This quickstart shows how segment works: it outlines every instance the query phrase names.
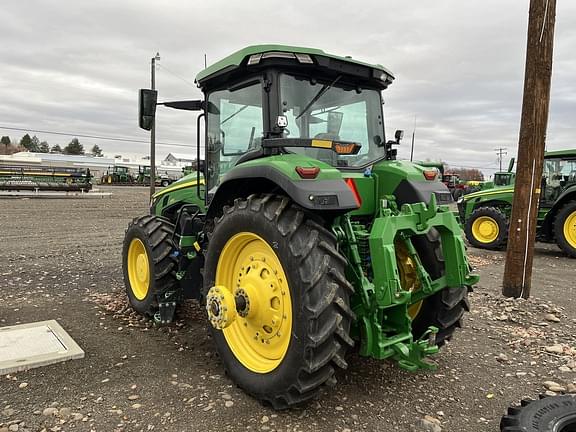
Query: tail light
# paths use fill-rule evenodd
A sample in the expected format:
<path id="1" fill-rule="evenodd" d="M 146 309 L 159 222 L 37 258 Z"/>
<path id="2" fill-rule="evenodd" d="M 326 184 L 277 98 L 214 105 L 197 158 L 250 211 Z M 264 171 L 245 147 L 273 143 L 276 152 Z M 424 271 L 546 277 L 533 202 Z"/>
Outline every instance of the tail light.
<path id="1" fill-rule="evenodd" d="M 299 176 L 304 179 L 315 179 L 319 173 L 321 168 L 317 167 L 305 167 L 297 166 L 295 169 Z"/>
<path id="2" fill-rule="evenodd" d="M 347 178 L 346 177 L 345 182 L 352 192 L 358 207 L 361 207 L 362 203 L 362 201 L 357 189 L 356 185 L 353 179 L 351 178 Z"/>

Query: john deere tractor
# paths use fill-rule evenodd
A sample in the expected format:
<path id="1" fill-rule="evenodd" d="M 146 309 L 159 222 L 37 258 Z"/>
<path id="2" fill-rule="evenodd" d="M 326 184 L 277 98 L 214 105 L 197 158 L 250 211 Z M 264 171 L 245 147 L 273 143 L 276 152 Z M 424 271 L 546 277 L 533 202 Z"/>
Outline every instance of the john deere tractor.
<path id="1" fill-rule="evenodd" d="M 395 79 L 387 69 L 315 49 L 263 44 L 242 49 L 200 72 L 195 80 L 203 93 L 203 100 L 158 103 L 156 91 L 140 90 L 140 125 L 148 130 L 153 125 L 156 105 L 198 111 L 197 160 L 205 160 L 203 170 L 187 176 L 154 195 L 149 214 L 133 220 L 126 231 L 123 250 L 123 269 L 128 299 L 135 310 L 164 324 L 172 320 L 177 307 L 185 298 L 194 298 L 203 303 L 220 360 L 231 379 L 249 394 L 280 409 L 311 399 L 323 384 L 335 384 L 335 370 L 347 368 L 346 354 L 355 346 L 361 356 L 395 360 L 400 367 L 411 371 L 434 368 L 428 360 L 453 334 L 468 307 L 467 293 L 478 278 L 470 272 L 460 227 L 447 205 L 453 201 L 449 191 L 438 179 L 438 171 L 396 159 L 396 150 L 391 147 L 400 141 L 401 131 L 391 140 L 385 140 L 381 93 Z"/>
<path id="2" fill-rule="evenodd" d="M 576 258 L 576 149 L 572 150 L 545 152 L 543 176 L 541 180 L 539 205 L 537 223 L 537 240 L 544 242 L 555 242 L 569 256 Z M 508 236 L 509 222 L 513 200 L 515 175 L 511 172 L 513 164 L 512 161 L 508 171 L 495 178 L 495 187 L 466 195 L 459 200 L 458 205 L 461 220 L 465 227 L 466 237 L 473 246 L 486 249 L 498 249 L 505 248 Z"/>

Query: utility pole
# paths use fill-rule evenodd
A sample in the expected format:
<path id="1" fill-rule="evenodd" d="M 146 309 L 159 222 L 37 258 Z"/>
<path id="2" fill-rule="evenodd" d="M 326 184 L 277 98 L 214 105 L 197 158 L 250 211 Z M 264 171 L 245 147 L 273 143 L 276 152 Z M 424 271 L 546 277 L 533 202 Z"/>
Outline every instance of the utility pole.
<path id="1" fill-rule="evenodd" d="M 411 146 L 411 151 L 410 160 L 412 163 L 413 159 L 414 147 L 415 139 L 416 121 L 416 115 L 414 119 L 414 124 L 412 137 Z"/>
<path id="2" fill-rule="evenodd" d="M 506 148 L 496 148 L 498 149 L 493 149 L 497 152 L 499 163 L 499 169 L 500 173 L 502 171 L 502 167 L 503 155 L 507 155 Z"/>
<path id="3" fill-rule="evenodd" d="M 151 132 L 150 137 L 150 200 L 155 192 L 155 128 L 155 117 L 152 122 Z M 155 56 L 151 60 L 151 89 L 155 91 L 155 62 L 160 60 L 160 56 L 158 51 Z"/>
<path id="4" fill-rule="evenodd" d="M 540 196 L 546 131 L 548 118 L 553 52 L 553 43 L 556 7 L 556 0 L 530 0 L 524 91 L 519 139 L 518 157 L 512 213 L 510 220 L 509 235 L 502 292 L 503 296 L 528 298 L 530 293 L 537 215 Z"/>

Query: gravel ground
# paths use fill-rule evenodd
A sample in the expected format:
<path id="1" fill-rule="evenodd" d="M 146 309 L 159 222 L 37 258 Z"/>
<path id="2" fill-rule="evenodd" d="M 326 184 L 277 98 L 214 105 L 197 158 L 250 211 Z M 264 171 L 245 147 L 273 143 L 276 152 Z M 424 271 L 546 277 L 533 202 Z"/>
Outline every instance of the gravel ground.
<path id="1" fill-rule="evenodd" d="M 434 372 L 406 373 L 390 362 L 364 359 L 352 354 L 349 359 L 350 369 L 338 376 L 338 385 L 304 407 L 276 413 L 245 395 L 226 378 L 206 329 L 207 323 L 199 306 L 189 302 L 180 312 L 176 324 L 159 329 L 133 315 L 125 304 L 121 269 L 121 243 L 128 220 L 147 211 L 147 188 L 107 187 L 113 198 L 88 200 L 0 200 L 0 326 L 4 326 L 56 318 L 86 352 L 86 358 L 0 377 L 0 431 L 224 431 L 228 430 L 311 431 L 498 431 L 499 420 L 509 404 L 546 392 L 576 392 L 576 337 L 573 331 L 576 320 L 576 271 L 573 260 L 564 257 L 555 246 L 537 245 L 531 300 L 507 300 L 499 296 L 504 253 L 469 250 L 482 279 L 470 297 L 472 308 L 464 327 L 436 358 L 438 369 Z"/>

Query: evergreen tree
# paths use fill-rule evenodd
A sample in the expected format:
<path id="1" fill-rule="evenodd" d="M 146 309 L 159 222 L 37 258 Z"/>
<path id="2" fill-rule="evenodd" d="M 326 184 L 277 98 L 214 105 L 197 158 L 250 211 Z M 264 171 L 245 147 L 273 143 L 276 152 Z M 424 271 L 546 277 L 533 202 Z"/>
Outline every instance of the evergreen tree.
<path id="1" fill-rule="evenodd" d="M 21 139 L 19 145 L 27 150 L 30 150 L 32 140 L 29 134 L 25 134 Z"/>
<path id="2" fill-rule="evenodd" d="M 52 146 L 50 152 L 53 153 L 62 153 L 62 151 L 61 147 L 57 144 L 56 144 Z"/>
<path id="3" fill-rule="evenodd" d="M 82 145 L 77 138 L 73 138 L 69 144 L 63 150 L 64 154 L 73 155 L 83 155 L 84 153 L 84 149 Z"/>
<path id="4" fill-rule="evenodd" d="M 49 153 L 50 149 L 49 144 L 46 142 L 48 141 L 42 141 L 39 146 L 39 151 L 42 153 Z"/>
<path id="5" fill-rule="evenodd" d="M 102 151 L 98 145 L 94 145 L 92 148 L 91 153 L 93 156 L 98 157 L 102 157 L 103 155 Z"/>
<path id="6" fill-rule="evenodd" d="M 0 144 L 3 144 L 7 150 L 11 143 L 9 136 L 2 136 L 0 140 Z"/>
<path id="7" fill-rule="evenodd" d="M 40 141 L 37 136 L 33 136 L 31 139 L 31 142 L 30 146 L 29 151 L 34 152 L 40 152 Z"/>

